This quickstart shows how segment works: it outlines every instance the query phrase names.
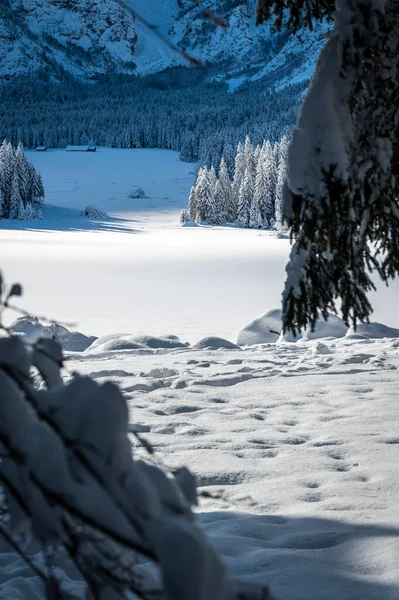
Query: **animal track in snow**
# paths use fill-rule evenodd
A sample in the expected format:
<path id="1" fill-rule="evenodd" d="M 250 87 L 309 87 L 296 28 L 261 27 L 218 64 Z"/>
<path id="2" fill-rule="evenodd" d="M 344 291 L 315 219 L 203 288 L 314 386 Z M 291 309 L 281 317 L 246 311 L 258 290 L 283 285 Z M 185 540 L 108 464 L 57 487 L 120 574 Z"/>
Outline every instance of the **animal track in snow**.
<path id="1" fill-rule="evenodd" d="M 337 446 L 342 444 L 342 442 L 335 440 L 319 440 L 321 441 L 314 442 L 312 445 L 315 447 Z"/>
<path id="2" fill-rule="evenodd" d="M 303 502 L 314 503 L 322 501 L 322 494 L 320 493 L 315 493 L 311 494 L 308 494 L 302 497 Z"/>
<path id="3" fill-rule="evenodd" d="M 334 470 L 338 472 L 347 472 L 351 470 L 352 466 L 346 463 L 336 462 L 338 463 L 336 463 L 332 465 L 332 470 Z"/>
<path id="4" fill-rule="evenodd" d="M 340 450 L 333 450 L 335 451 L 331 451 L 327 452 L 327 456 L 335 460 L 342 460 L 346 457 L 346 453 Z"/>
<path id="5" fill-rule="evenodd" d="M 301 437 L 297 436 L 299 437 L 294 437 L 286 438 L 282 440 L 282 443 L 289 445 L 302 445 L 308 442 L 308 438 L 304 437 Z"/>
<path id="6" fill-rule="evenodd" d="M 168 412 L 166 413 L 171 415 L 188 413 L 196 412 L 200 410 L 202 410 L 201 407 L 196 406 L 192 405 L 193 406 L 187 405 L 180 405 L 175 406 L 171 406 L 167 408 Z"/>
<path id="7" fill-rule="evenodd" d="M 312 489 L 316 489 L 320 487 L 320 484 L 316 482 L 306 482 L 303 484 L 305 488 Z"/>
<path id="8" fill-rule="evenodd" d="M 371 479 L 368 476 L 363 474 L 360 474 L 353 477 L 353 480 L 361 482 L 367 482 Z"/>

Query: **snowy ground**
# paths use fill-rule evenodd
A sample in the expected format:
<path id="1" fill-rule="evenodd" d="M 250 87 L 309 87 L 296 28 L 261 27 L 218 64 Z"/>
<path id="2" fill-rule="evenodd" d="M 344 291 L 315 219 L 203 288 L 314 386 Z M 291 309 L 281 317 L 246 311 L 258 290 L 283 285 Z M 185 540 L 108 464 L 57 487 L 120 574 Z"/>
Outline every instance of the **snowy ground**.
<path id="1" fill-rule="evenodd" d="M 120 384 L 129 399 L 132 422 L 148 427 L 147 439 L 155 446 L 162 461 L 171 466 L 187 464 L 197 473 L 201 488 L 221 498 L 201 501 L 200 520 L 236 575 L 246 576 L 254 581 L 269 582 L 281 600 L 393 600 L 399 598 L 399 481 L 398 474 L 399 422 L 397 404 L 399 340 L 334 339 L 303 343 L 257 346 L 242 350 L 186 350 L 156 351 L 152 354 L 130 351 L 95 355 L 94 351 L 74 356 L 71 366 L 101 381 L 111 378 Z"/>
<path id="2" fill-rule="evenodd" d="M 113 150 L 100 148 L 96 153 L 70 153 L 60 150 L 43 153 L 29 152 L 28 157 L 42 174 L 47 194 L 43 221 L 30 222 L 0 221 L 0 266 L 8 279 L 23 281 L 25 287 L 24 306 L 33 312 L 76 323 L 78 329 L 86 334 L 99 335 L 116 332 L 145 333 L 160 335 L 174 332 L 193 343 L 205 335 L 218 335 L 235 341 L 238 330 L 259 314 L 280 303 L 289 243 L 264 232 L 226 228 L 182 228 L 178 225 L 180 209 L 185 206 L 194 177 L 194 165 L 179 162 L 177 153 L 164 150 Z M 375 318 L 389 325 L 399 327 L 399 317 L 396 309 L 399 285 L 395 285 L 374 296 Z M 109 214 L 108 219 L 90 220 L 79 215 L 86 205 L 95 205 Z M 128 196 L 138 186 L 145 190 L 147 198 L 133 199 Z"/>
<path id="3" fill-rule="evenodd" d="M 399 481 L 398 476 L 399 418 L 397 408 L 399 339 L 372 340 L 348 337 L 287 344 L 255 346 L 240 350 L 199 350 L 195 349 L 100 351 L 99 347 L 69 356 L 68 370 L 88 374 L 99 382 L 111 380 L 120 385 L 129 402 L 131 418 L 156 449 L 156 460 L 171 467 L 187 464 L 197 475 L 200 489 L 215 497 L 201 500 L 198 513 L 201 524 L 223 556 L 233 573 L 259 583 L 268 583 L 281 600 L 397 600 L 399 587 Z M 40 598 L 36 581 L 13 554 L 3 555 L 0 598 Z"/>

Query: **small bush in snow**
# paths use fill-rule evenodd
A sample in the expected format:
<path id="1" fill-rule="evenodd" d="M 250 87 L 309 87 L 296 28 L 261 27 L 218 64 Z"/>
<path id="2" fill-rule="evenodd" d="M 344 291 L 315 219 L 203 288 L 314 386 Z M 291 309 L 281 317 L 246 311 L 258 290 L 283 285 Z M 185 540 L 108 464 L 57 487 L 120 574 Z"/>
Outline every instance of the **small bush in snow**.
<path id="1" fill-rule="evenodd" d="M 183 225 L 186 223 L 189 218 L 187 209 L 182 209 L 180 216 L 180 224 Z"/>
<path id="2" fill-rule="evenodd" d="M 97 207 L 92 205 L 86 207 L 82 212 L 81 210 L 81 216 L 83 216 L 96 219 L 97 218 L 107 218 L 108 214 Z"/>
<path id="3" fill-rule="evenodd" d="M 146 196 L 145 192 L 142 188 L 138 187 L 134 187 L 128 196 L 129 198 L 134 199 L 144 198 Z"/>

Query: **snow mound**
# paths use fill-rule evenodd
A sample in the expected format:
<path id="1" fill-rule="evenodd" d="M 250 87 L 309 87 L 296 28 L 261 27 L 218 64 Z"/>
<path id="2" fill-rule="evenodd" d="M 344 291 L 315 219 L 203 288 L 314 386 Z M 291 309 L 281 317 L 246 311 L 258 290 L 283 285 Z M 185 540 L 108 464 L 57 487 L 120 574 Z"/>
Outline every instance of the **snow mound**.
<path id="1" fill-rule="evenodd" d="M 107 218 L 108 214 L 104 211 L 100 210 L 97 206 L 91 205 L 86 207 L 82 212 L 81 210 L 81 216 L 84 216 L 90 218 Z"/>
<path id="2" fill-rule="evenodd" d="M 370 323 L 361 323 L 357 325 L 356 332 L 351 327 L 348 331 L 348 335 L 356 335 L 356 334 L 373 338 L 377 339 L 386 338 L 399 338 L 399 329 L 393 328 L 377 322 Z"/>
<path id="3" fill-rule="evenodd" d="M 92 345 L 88 348 L 88 352 L 93 353 L 99 353 L 111 351 L 132 350 L 159 349 L 165 349 L 184 348 L 188 345 L 182 342 L 176 335 L 169 335 L 161 337 L 146 335 L 134 336 L 130 334 L 110 334 L 96 339 Z"/>
<path id="4" fill-rule="evenodd" d="M 240 331 L 237 338 L 237 345 L 242 346 L 253 345 L 267 343 L 273 343 L 277 342 L 282 328 L 281 309 L 271 309 L 256 318 L 241 330 Z"/>
<path id="5" fill-rule="evenodd" d="M 144 190 L 140 187 L 136 186 L 137 187 L 132 188 L 131 192 L 129 193 L 128 198 L 135 199 L 145 198 L 146 196 L 146 194 Z"/>
<path id="6" fill-rule="evenodd" d="M 328 314 L 328 322 L 321 318 L 318 320 L 314 331 L 307 331 L 301 336 L 295 337 L 291 334 L 280 335 L 282 328 L 282 310 L 274 308 L 267 311 L 255 319 L 240 331 L 237 338 L 237 344 L 242 346 L 281 342 L 295 342 L 300 339 L 309 340 L 331 337 L 339 338 L 344 337 L 347 333 L 347 328 L 343 320 L 339 317 L 331 313 Z"/>
<path id="7" fill-rule="evenodd" d="M 310 340 L 318 339 L 322 338 L 331 337 L 339 338 L 344 337 L 347 333 L 347 327 L 345 323 L 341 318 L 336 315 L 332 313 L 328 313 L 328 320 L 326 321 L 321 318 L 316 322 L 315 331 L 308 331 L 303 335 L 303 339 Z"/>
<path id="8" fill-rule="evenodd" d="M 209 348 L 216 349 L 222 348 L 227 349 L 236 349 L 240 350 L 241 348 L 237 345 L 223 338 L 208 336 L 210 337 L 205 337 L 198 341 L 193 347 L 197 349 L 205 349 Z"/>
<path id="9" fill-rule="evenodd" d="M 72 332 L 63 326 L 54 324 L 44 325 L 37 317 L 29 316 L 24 316 L 17 319 L 11 326 L 11 331 L 26 336 L 32 342 L 37 341 L 40 337 L 53 338 L 57 340 L 65 351 L 78 352 L 84 352 L 97 338 L 93 336 L 87 336 L 79 332 Z"/>

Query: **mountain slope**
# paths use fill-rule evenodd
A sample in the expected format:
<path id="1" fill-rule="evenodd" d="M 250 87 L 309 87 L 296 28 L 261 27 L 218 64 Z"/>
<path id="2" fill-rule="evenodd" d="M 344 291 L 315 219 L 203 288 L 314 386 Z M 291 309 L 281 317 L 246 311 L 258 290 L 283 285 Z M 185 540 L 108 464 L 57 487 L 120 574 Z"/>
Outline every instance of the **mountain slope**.
<path id="1" fill-rule="evenodd" d="M 5 78 L 43 68 L 51 72 L 60 66 L 75 75 L 88 78 L 99 73 L 119 72 L 145 74 L 158 72 L 172 66 L 186 64 L 182 57 L 168 48 L 149 30 L 118 4 L 115 0 L 7 0 L 2 0 L 0 11 L 0 77 Z M 131 6 L 150 22 L 173 43 L 211 65 L 212 76 L 229 81 L 232 88 L 247 78 L 257 79 L 268 75 L 274 83 L 274 72 L 279 73 L 279 85 L 309 78 L 317 55 L 323 43 L 319 36 L 326 31 L 326 25 L 321 23 L 316 31 L 295 37 L 288 32 L 278 33 L 271 22 L 257 29 L 254 20 L 255 0 L 210 0 L 200 3 L 189 0 L 128 0 Z M 229 29 L 223 30 L 204 18 L 204 8 L 209 8 L 229 22 Z"/>
<path id="2" fill-rule="evenodd" d="M 51 69 L 58 65 L 78 76 L 88 76 L 109 70 L 120 70 L 127 71 L 132 68 L 133 53 L 137 38 L 132 17 L 111 0 L 30 0 L 2 0 L 0 11 L 0 74 L 5 78 L 39 69 Z"/>

